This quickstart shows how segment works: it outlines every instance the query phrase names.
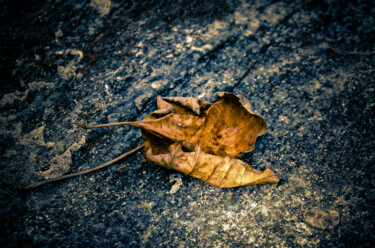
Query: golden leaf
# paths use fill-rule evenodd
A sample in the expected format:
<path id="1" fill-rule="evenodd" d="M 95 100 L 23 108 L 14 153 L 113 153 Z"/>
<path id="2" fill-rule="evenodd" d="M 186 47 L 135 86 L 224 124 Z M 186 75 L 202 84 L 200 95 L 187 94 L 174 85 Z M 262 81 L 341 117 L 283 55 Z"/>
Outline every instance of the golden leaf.
<path id="1" fill-rule="evenodd" d="M 200 179 L 214 186 L 226 188 L 258 184 L 277 183 L 280 179 L 270 168 L 262 172 L 255 170 L 248 164 L 238 159 L 243 153 L 252 151 L 257 137 L 267 132 L 267 124 L 261 117 L 253 112 L 250 102 L 244 97 L 240 97 L 227 93 L 219 93 L 219 99 L 213 104 L 194 98 L 179 97 L 157 98 L 158 109 L 136 124 L 142 128 L 142 136 L 145 141 L 144 161 L 149 161 L 159 165 Z"/>
<path id="2" fill-rule="evenodd" d="M 267 132 L 267 124 L 262 117 L 254 113 L 248 99 L 243 96 L 237 96 L 229 93 L 221 92 L 217 101 L 212 104 L 200 99 L 188 97 L 157 97 L 157 110 L 147 115 L 143 121 L 104 124 L 95 126 L 88 126 L 83 122 L 79 123 L 82 128 L 95 128 L 122 125 L 131 125 L 142 129 L 142 137 L 144 141 L 144 145 L 134 149 L 104 164 L 91 169 L 28 185 L 23 189 L 31 189 L 49 182 L 57 181 L 79 175 L 85 174 L 102 168 L 136 152 L 141 148 L 145 147 L 143 161 L 149 161 L 159 165 L 200 179 L 210 184 L 218 187 L 227 188 L 258 184 L 273 184 L 279 182 L 279 177 L 270 169 L 259 171 L 255 170 L 248 164 L 239 159 L 244 152 L 249 152 L 253 150 L 258 136 Z"/>

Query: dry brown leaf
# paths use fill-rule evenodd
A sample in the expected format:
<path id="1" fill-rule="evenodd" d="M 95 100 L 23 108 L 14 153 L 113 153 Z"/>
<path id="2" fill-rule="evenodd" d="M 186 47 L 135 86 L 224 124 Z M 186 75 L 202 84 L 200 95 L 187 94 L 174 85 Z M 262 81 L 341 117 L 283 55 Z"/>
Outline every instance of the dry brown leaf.
<path id="1" fill-rule="evenodd" d="M 49 182 L 57 181 L 88 173 L 105 167 L 145 147 L 143 161 L 149 161 L 159 165 L 200 179 L 210 184 L 218 187 L 227 188 L 258 184 L 273 184 L 279 182 L 279 177 L 270 169 L 259 171 L 255 170 L 248 164 L 239 159 L 243 153 L 252 151 L 257 137 L 267 132 L 267 124 L 261 117 L 253 112 L 250 102 L 246 97 L 233 95 L 229 93 L 221 92 L 217 101 L 212 104 L 203 100 L 189 97 L 157 97 L 157 110 L 146 116 L 144 121 L 113 123 L 87 127 L 84 122 L 79 123 L 82 128 L 95 128 L 122 125 L 131 125 L 142 129 L 142 136 L 144 140 L 144 145 L 134 149 L 104 164 L 91 169 L 28 185 L 23 189 L 31 189 Z"/>
<path id="2" fill-rule="evenodd" d="M 278 183 L 279 177 L 271 170 L 259 171 L 255 170 L 248 164 L 238 159 L 243 153 L 252 151 L 257 137 L 267 132 L 267 124 L 261 117 L 253 112 L 250 102 L 244 97 L 238 97 L 229 93 L 219 93 L 219 98 L 213 105 L 200 99 L 181 97 L 158 97 L 157 102 L 158 109 L 146 117 L 143 121 L 132 123 L 133 126 L 141 127 L 145 144 L 144 161 L 149 161 L 167 168 L 175 170 L 200 179 L 214 186 L 226 188 L 257 184 Z"/>
<path id="3" fill-rule="evenodd" d="M 254 170 L 250 165 L 238 159 L 227 156 L 223 157 L 203 152 L 199 144 L 194 146 L 190 143 L 186 143 L 184 141 L 171 144 L 167 153 L 153 154 L 152 149 L 146 150 L 145 157 L 147 160 L 169 169 L 173 169 L 182 173 L 188 175 L 198 178 L 208 183 L 217 187 L 227 188 L 251 185 L 258 184 L 277 183 L 280 179 L 272 170 L 268 169 L 261 171 Z"/>

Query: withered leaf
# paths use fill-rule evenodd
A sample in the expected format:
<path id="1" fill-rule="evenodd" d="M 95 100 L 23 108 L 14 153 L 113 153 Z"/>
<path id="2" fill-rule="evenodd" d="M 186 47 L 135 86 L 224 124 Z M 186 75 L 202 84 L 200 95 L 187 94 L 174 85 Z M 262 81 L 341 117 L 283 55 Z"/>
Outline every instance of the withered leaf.
<path id="1" fill-rule="evenodd" d="M 87 126 L 84 121 L 79 124 L 84 128 L 95 128 L 122 125 L 131 125 L 142 129 L 143 145 L 128 152 L 106 163 L 91 169 L 27 185 L 24 189 L 31 189 L 47 183 L 61 180 L 88 173 L 105 167 L 145 147 L 143 161 L 149 161 L 159 165 L 200 179 L 210 184 L 218 187 L 227 188 L 258 184 L 273 184 L 279 182 L 279 177 L 270 169 L 258 171 L 239 159 L 243 153 L 252 151 L 258 136 L 264 134 L 267 130 L 267 124 L 262 117 L 254 113 L 248 99 L 243 96 L 237 96 L 229 93 L 221 92 L 218 99 L 212 104 L 200 99 L 188 97 L 157 97 L 157 110 L 149 114 L 141 121 L 104 124 L 95 126 Z"/>
<path id="2" fill-rule="evenodd" d="M 258 184 L 277 183 L 280 179 L 272 170 L 268 169 L 261 171 L 254 170 L 250 165 L 238 159 L 243 153 L 252 151 L 257 137 L 267 132 L 267 124 L 261 117 L 253 112 L 250 102 L 244 97 L 238 97 L 229 93 L 219 93 L 219 99 L 212 104 L 199 99 L 188 97 L 158 97 L 157 102 L 158 109 L 144 118 L 144 120 L 130 124 L 142 128 L 142 136 L 145 142 L 144 161 L 149 161 L 164 167 L 175 170 L 200 179 L 214 186 L 226 188 Z"/>

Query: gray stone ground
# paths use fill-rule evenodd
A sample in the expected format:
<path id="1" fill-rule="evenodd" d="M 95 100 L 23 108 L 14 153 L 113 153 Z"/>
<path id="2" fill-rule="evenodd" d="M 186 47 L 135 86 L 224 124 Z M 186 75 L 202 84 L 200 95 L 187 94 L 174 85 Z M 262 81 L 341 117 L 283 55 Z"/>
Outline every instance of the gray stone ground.
<path id="1" fill-rule="evenodd" d="M 50 1 L 1 1 L 1 82 L 0 247 L 206 247 L 368 247 L 375 241 L 374 204 L 374 149 L 375 93 L 374 72 L 375 8 L 371 1 L 203 1 L 120 1 L 116 0 Z M 254 109 L 269 123 L 269 132 L 257 140 L 255 151 L 242 157 L 257 169 L 272 168 L 282 179 L 282 184 L 225 189 L 216 188 L 196 179 L 149 164 L 141 163 L 142 152 L 98 172 L 24 192 L 17 190 L 28 183 L 97 166 L 142 143 L 139 130 L 125 126 L 114 129 L 82 130 L 77 125 L 80 120 L 96 123 L 139 120 L 155 109 L 156 96 L 192 96 L 212 101 L 216 91 L 230 91 L 236 94 L 242 93 L 252 101 Z M 323 231 L 308 226 L 302 215 L 311 208 L 340 212 L 340 223 L 335 229 Z M 117 172 L 120 165 L 127 167 L 124 173 Z"/>

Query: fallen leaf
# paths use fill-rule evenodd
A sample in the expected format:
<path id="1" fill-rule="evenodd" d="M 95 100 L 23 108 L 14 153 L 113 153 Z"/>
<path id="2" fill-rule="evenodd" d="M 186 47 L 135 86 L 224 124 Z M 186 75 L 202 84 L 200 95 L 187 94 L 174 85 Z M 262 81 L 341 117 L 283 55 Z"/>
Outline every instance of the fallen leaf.
<path id="1" fill-rule="evenodd" d="M 226 188 L 258 184 L 277 183 L 280 179 L 272 170 L 268 169 L 261 171 L 254 170 L 250 165 L 238 159 L 243 153 L 252 151 L 257 137 L 267 132 L 267 124 L 261 117 L 253 112 L 250 102 L 244 97 L 238 97 L 229 93 L 219 93 L 219 99 L 212 104 L 199 99 L 188 97 L 158 97 L 157 102 L 158 109 L 141 121 L 130 124 L 142 128 L 142 136 L 145 141 L 144 161 L 149 161 L 159 165 L 200 179 L 214 186 Z"/>
<path id="2" fill-rule="evenodd" d="M 47 183 L 82 175 L 105 167 L 145 147 L 143 162 L 149 161 L 156 164 L 200 179 L 210 184 L 218 187 L 227 188 L 259 184 L 274 184 L 279 182 L 279 177 L 270 169 L 259 171 L 255 170 L 248 164 L 240 160 L 243 153 L 252 151 L 258 136 L 267 132 L 267 124 L 262 117 L 254 113 L 249 100 L 243 96 L 237 96 L 229 93 L 221 92 L 218 99 L 212 104 L 200 99 L 188 97 L 157 97 L 157 109 L 140 121 L 103 124 L 94 126 L 87 126 L 85 122 L 80 122 L 80 126 L 84 128 L 94 128 L 124 125 L 131 125 L 142 129 L 142 136 L 145 144 L 106 163 L 91 169 L 27 185 L 24 189 L 31 189 Z"/>

